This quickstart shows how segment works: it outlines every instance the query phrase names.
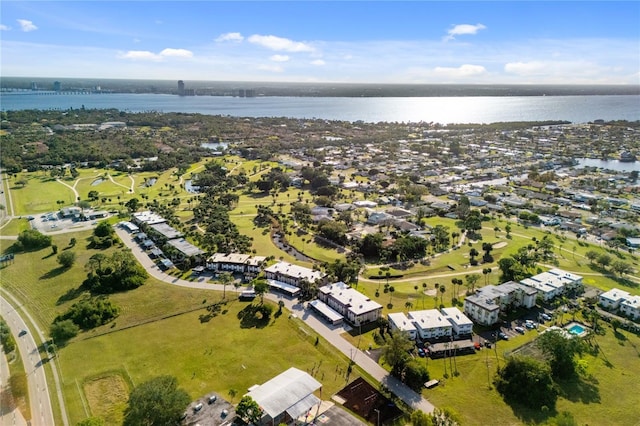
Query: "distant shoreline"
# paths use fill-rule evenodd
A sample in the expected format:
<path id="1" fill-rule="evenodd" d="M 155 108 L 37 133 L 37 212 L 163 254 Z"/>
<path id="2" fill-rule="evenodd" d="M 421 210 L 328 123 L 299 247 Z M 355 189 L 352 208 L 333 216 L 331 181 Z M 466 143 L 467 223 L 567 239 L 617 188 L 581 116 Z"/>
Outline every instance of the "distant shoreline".
<path id="1" fill-rule="evenodd" d="M 232 96 L 251 97 L 278 96 L 301 97 L 422 97 L 531 96 L 586 96 L 609 95 L 640 95 L 640 85 L 558 85 L 476 84 L 417 84 L 329 83 L 303 83 L 293 82 L 287 83 L 234 81 L 192 81 L 184 80 L 184 86 L 191 95 L 202 96 Z M 0 89 L 5 90 L 13 89 L 53 91 L 57 81 L 58 90 L 67 91 L 101 91 L 111 93 L 140 94 L 167 94 L 178 95 L 178 80 L 79 79 L 67 78 L 19 77 L 3 77 L 0 83 Z"/>

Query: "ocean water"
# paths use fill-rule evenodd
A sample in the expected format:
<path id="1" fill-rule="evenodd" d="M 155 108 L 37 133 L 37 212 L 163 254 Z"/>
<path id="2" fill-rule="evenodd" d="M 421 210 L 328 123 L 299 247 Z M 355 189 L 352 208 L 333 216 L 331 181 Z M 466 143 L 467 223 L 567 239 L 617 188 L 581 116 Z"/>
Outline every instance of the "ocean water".
<path id="1" fill-rule="evenodd" d="M 534 96 L 467 96 L 445 97 L 309 97 L 271 96 L 248 98 L 225 96 L 196 96 L 182 97 L 166 94 L 61 94 L 41 95 L 25 93 L 0 93 L 0 108 L 4 110 L 89 108 L 94 109 L 112 108 L 133 112 L 149 111 L 195 113 L 244 117 L 284 117 L 306 119 L 314 118 L 332 120 L 375 122 L 432 122 L 444 124 L 455 123 L 483 123 L 525 121 L 563 120 L 575 123 L 587 123 L 598 119 L 640 121 L 640 95 Z"/>

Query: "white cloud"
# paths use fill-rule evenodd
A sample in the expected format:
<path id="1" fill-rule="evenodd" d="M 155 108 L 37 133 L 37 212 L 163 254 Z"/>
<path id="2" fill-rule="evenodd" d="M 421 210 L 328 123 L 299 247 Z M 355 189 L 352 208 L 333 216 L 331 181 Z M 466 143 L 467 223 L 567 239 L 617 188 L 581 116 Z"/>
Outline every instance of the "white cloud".
<path id="1" fill-rule="evenodd" d="M 228 33 L 222 34 L 215 39 L 216 42 L 223 42 L 227 41 L 236 42 L 241 42 L 245 39 L 244 38 L 241 34 L 242 33 L 235 32 L 232 32 Z"/>
<path id="2" fill-rule="evenodd" d="M 3 24 L 0 24 L 0 31 L 9 31 L 11 28 Z"/>
<path id="3" fill-rule="evenodd" d="M 477 32 L 481 30 L 486 29 L 486 26 L 482 24 L 478 24 L 474 25 L 470 24 L 460 24 L 454 26 L 448 30 L 447 35 L 444 39 L 446 41 L 455 39 L 455 36 L 462 35 L 473 35 L 477 34 Z"/>
<path id="4" fill-rule="evenodd" d="M 321 59 L 316 59 L 318 60 L 311 61 L 311 64 L 317 66 L 323 66 L 327 63 L 325 61 Z"/>
<path id="5" fill-rule="evenodd" d="M 505 64 L 504 68 L 505 72 L 523 76 L 537 75 L 544 71 L 546 67 L 544 63 L 539 61 L 531 61 L 529 62 L 513 62 Z"/>
<path id="6" fill-rule="evenodd" d="M 257 68 L 262 71 L 267 71 L 276 73 L 280 73 L 284 71 L 284 70 L 281 66 L 272 64 L 262 64 L 257 66 Z"/>
<path id="7" fill-rule="evenodd" d="M 34 25 L 32 21 L 21 19 L 16 19 L 19 24 L 23 32 L 28 32 L 37 30 L 39 28 L 35 25 Z"/>
<path id="8" fill-rule="evenodd" d="M 150 61 L 161 61 L 167 58 L 189 58 L 193 57 L 193 53 L 191 51 L 183 49 L 177 49 L 167 48 L 158 53 L 147 51 L 129 51 L 125 53 L 120 54 L 119 57 L 125 59 L 137 60 Z"/>
<path id="9" fill-rule="evenodd" d="M 160 52 L 160 56 L 163 57 L 170 57 L 189 58 L 193 57 L 193 53 L 191 51 L 184 49 L 180 49 L 166 48 Z"/>
<path id="10" fill-rule="evenodd" d="M 437 74 L 452 77 L 464 77 L 477 76 L 487 73 L 486 67 L 478 65 L 464 64 L 457 68 L 453 67 L 438 67 L 434 68 L 434 73 Z"/>
<path id="11" fill-rule="evenodd" d="M 124 59 L 141 60 L 148 60 L 157 61 L 161 60 L 160 55 L 154 53 L 149 51 L 129 51 L 119 56 Z"/>
<path id="12" fill-rule="evenodd" d="M 275 54 L 277 55 L 272 55 L 270 58 L 271 61 L 278 62 L 285 62 L 289 61 L 290 57 L 286 55 L 281 55 Z"/>
<path id="13" fill-rule="evenodd" d="M 316 50 L 313 47 L 305 43 L 293 41 L 289 39 L 279 37 L 271 35 L 253 35 L 248 38 L 248 42 L 262 46 L 271 50 L 293 52 L 312 52 Z"/>

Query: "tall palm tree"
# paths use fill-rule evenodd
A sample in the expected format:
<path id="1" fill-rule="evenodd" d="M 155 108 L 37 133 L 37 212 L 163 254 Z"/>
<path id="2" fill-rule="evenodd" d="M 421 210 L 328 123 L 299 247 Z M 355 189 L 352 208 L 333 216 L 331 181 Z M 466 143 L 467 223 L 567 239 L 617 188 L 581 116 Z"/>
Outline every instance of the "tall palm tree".
<path id="1" fill-rule="evenodd" d="M 223 285 L 223 299 L 227 298 L 226 297 L 226 285 L 227 285 L 233 281 L 233 276 L 230 272 L 226 272 L 226 271 L 219 274 L 218 279 Z"/>
<path id="2" fill-rule="evenodd" d="M 441 305 L 443 305 L 443 296 L 446 291 L 446 289 L 444 285 L 440 285 L 439 290 L 441 294 Z"/>
<path id="3" fill-rule="evenodd" d="M 422 298 L 423 310 L 424 308 L 424 299 L 427 286 L 427 283 L 425 282 L 422 283 L 423 293 Z"/>

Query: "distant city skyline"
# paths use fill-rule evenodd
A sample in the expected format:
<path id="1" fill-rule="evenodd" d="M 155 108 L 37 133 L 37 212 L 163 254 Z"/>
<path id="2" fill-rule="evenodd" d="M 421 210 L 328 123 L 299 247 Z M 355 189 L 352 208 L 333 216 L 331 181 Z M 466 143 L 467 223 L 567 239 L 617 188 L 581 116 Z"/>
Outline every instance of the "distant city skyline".
<path id="1" fill-rule="evenodd" d="M 302 1 L 228 1 L 224 2 L 120 1 L 50 1 L 9 1 L 0 3 L 0 75 L 63 78 L 95 78 L 234 81 L 455 84 L 640 84 L 640 1 L 553 1 L 433 2 L 429 1 L 387 2 L 382 1 L 328 2 Z"/>

